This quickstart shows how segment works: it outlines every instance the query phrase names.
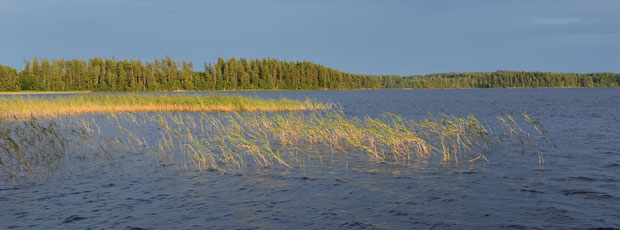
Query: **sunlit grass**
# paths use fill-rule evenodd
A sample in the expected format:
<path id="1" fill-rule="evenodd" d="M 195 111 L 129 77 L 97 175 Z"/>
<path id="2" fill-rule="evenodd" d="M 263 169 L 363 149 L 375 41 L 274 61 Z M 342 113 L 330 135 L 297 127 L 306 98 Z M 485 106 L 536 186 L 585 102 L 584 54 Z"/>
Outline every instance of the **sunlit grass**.
<path id="1" fill-rule="evenodd" d="M 486 155 L 505 145 L 517 146 L 525 152 L 536 146 L 532 141 L 532 137 L 509 115 L 499 116 L 501 131 L 481 122 L 472 115 L 465 118 L 445 115 L 431 116 L 421 121 L 411 121 L 394 114 L 388 114 L 380 118 L 346 118 L 339 110 L 308 112 L 294 112 L 273 114 L 263 113 L 229 113 L 218 117 L 204 113 L 200 116 L 181 114 L 160 115 L 155 121 L 161 128 L 160 138 L 153 152 L 167 160 L 176 159 L 173 155 L 180 153 L 187 158 L 180 164 L 193 166 L 200 169 L 231 170 L 242 170 L 252 165 L 264 166 L 279 165 L 291 168 L 303 163 L 304 155 L 312 155 L 316 158 L 337 154 L 354 155 L 371 162 L 397 164 L 437 159 L 442 163 L 450 163 L 488 161 Z M 539 153 L 539 164 L 544 164 Z M 548 138 L 545 133 L 540 133 L 543 137 Z M 515 121 L 507 124 L 506 120 Z M 525 119 L 530 117 L 524 113 Z"/>
<path id="2" fill-rule="evenodd" d="M 144 106 L 145 102 L 166 106 L 175 98 L 173 112 L 137 113 L 107 113 L 95 116 L 65 116 L 49 118 L 61 114 L 76 114 L 75 110 L 66 113 L 36 114 L 26 114 L 35 117 L 30 119 L 0 119 L 0 177 L 10 179 L 49 176 L 54 170 L 75 159 L 101 159 L 112 164 L 122 163 L 117 159 L 128 159 L 126 154 L 154 157 L 156 164 L 172 164 L 185 168 L 225 172 L 245 170 L 252 167 L 263 167 L 278 165 L 287 168 L 302 168 L 313 159 L 353 158 L 370 163 L 406 164 L 436 160 L 442 164 L 459 164 L 490 161 L 488 156 L 502 148 L 535 153 L 540 166 L 544 166 L 543 149 L 556 146 L 541 123 L 524 113 L 522 119 L 506 114 L 498 117 L 499 124 L 492 125 L 480 121 L 474 116 L 460 117 L 445 115 L 433 116 L 417 121 L 409 120 L 394 114 L 386 114 L 381 117 L 346 117 L 341 110 L 333 109 L 302 111 L 266 112 L 272 108 L 297 110 L 325 108 L 329 105 L 285 100 L 261 100 L 243 97 L 217 96 L 198 97 L 186 96 L 145 96 L 120 95 L 116 96 L 81 96 L 78 105 L 86 105 L 94 100 L 99 107 L 124 105 L 129 106 Z M 234 112 L 210 113 L 206 111 L 229 111 L 203 108 L 219 108 L 224 104 Z M 528 129 L 522 128 L 518 119 L 534 125 Z M 51 104 L 67 106 L 68 101 L 60 100 Z M 205 98 L 210 99 L 207 107 L 200 103 Z M 104 99 L 120 99 L 121 103 L 110 101 Z M 138 107 L 129 111 L 145 111 Z M 124 110 L 106 110 L 116 112 L 127 112 Z M 525 130 L 536 131 L 531 134 Z"/>
<path id="3" fill-rule="evenodd" d="M 289 111 L 304 110 L 327 109 L 330 105 L 313 102 L 309 100 L 302 101 L 283 99 L 261 99 L 249 97 L 221 95 L 196 96 L 186 95 L 164 95 L 142 94 L 98 94 L 94 95 L 82 95 L 50 98 L 36 97 L 23 97 L 19 96 L 0 98 L 0 119 L 16 118 L 20 119 L 34 117 L 54 117 L 62 115 L 89 113 L 147 112 L 166 112 L 179 111 L 191 112 L 254 111 Z"/>
<path id="4" fill-rule="evenodd" d="M 0 95 L 26 95 L 33 94 L 31 95 L 50 94 L 80 94 L 91 93 L 91 91 L 2 91 L 4 92 L 0 92 Z"/>

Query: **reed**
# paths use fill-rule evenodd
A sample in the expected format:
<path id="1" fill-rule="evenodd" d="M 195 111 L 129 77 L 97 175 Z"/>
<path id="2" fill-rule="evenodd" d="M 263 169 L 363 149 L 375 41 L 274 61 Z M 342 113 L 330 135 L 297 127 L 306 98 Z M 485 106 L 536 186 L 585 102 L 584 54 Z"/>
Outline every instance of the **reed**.
<path id="1" fill-rule="evenodd" d="M 12 179 L 50 175 L 53 170 L 75 159 L 100 159 L 113 165 L 120 164 L 119 159 L 127 159 L 128 155 L 153 156 L 156 164 L 174 164 L 179 167 L 226 172 L 233 171 L 242 171 L 252 167 L 278 165 L 290 168 L 305 168 L 313 162 L 336 158 L 349 157 L 374 163 L 407 164 L 435 159 L 444 164 L 457 164 L 464 162 L 489 161 L 488 155 L 505 146 L 537 153 L 540 167 L 544 165 L 543 149 L 547 146 L 557 147 L 539 121 L 524 113 L 522 119 L 534 126 L 529 129 L 521 127 L 516 116 L 506 115 L 498 116 L 499 124 L 491 125 L 481 122 L 475 116 L 459 117 L 446 115 L 432 116 L 419 121 L 408 120 L 395 114 L 387 114 L 377 118 L 346 117 L 342 111 L 337 109 L 276 112 L 254 111 L 240 111 L 221 113 L 211 113 L 204 111 L 196 113 L 179 112 L 145 113 L 110 113 L 96 116 L 63 116 L 52 119 L 33 118 L 22 120 L 14 119 L 6 120 L 0 119 L 0 177 Z M 326 105 L 305 102 L 315 109 Z M 159 135 L 154 136 L 151 130 L 159 130 Z M 158 96 L 147 96 L 152 98 L 143 100 L 151 101 Z M 254 100 L 239 96 L 239 100 Z M 187 96 L 186 100 L 198 100 Z M 531 135 L 527 130 L 536 130 Z"/>
<path id="2" fill-rule="evenodd" d="M 32 179 L 36 180 L 50 178 L 55 170 L 60 168 L 73 170 L 82 165 L 76 163 L 83 162 L 87 164 L 102 163 L 115 167 L 120 165 L 117 158 L 126 159 L 130 155 L 138 154 L 149 146 L 143 137 L 137 136 L 134 132 L 119 125 L 114 127 L 107 127 L 106 131 L 102 131 L 101 121 L 92 116 L 71 116 L 66 118 L 48 119 L 38 119 L 40 118 L 0 120 L 0 180 L 6 180 L 16 182 L 24 182 Z M 120 120 L 130 120 L 135 117 L 130 114 L 124 114 Z M 104 123 L 104 127 L 110 125 Z"/>
<path id="3" fill-rule="evenodd" d="M 397 163 L 409 163 L 436 157 L 443 163 L 473 162 L 479 160 L 489 161 L 485 155 L 504 145 L 513 144 L 523 147 L 524 151 L 533 147 L 530 134 L 520 127 L 511 115 L 505 115 L 511 120 L 508 124 L 505 117 L 499 117 L 505 129 L 498 131 L 488 124 L 483 124 L 472 115 L 465 118 L 445 115 L 433 116 L 418 122 L 410 121 L 393 114 L 387 114 L 380 118 L 347 118 L 338 110 L 308 112 L 291 112 L 274 114 L 266 113 L 229 113 L 216 116 L 205 113 L 198 117 L 186 114 L 179 114 L 172 116 L 159 116 L 156 123 L 162 127 L 158 148 L 154 150 L 160 155 L 178 152 L 187 158 L 181 160 L 183 165 L 192 165 L 200 169 L 213 169 L 223 171 L 234 169 L 243 170 L 251 165 L 266 166 L 277 164 L 292 168 L 296 165 L 303 165 L 304 156 L 312 155 L 318 159 L 338 153 L 359 156 L 372 162 Z M 538 154 L 542 164 L 542 154 Z M 530 118 L 524 113 L 525 119 Z"/>
<path id="4" fill-rule="evenodd" d="M 91 93 L 91 91 L 2 91 L 4 92 L 0 92 L 0 95 L 31 95 L 50 94 L 80 94 Z"/>
<path id="5" fill-rule="evenodd" d="M 5 98 L 0 98 L 0 118 L 5 119 L 14 118 L 21 119 L 33 117 L 55 117 L 63 115 L 89 113 L 147 112 L 167 112 L 178 111 L 192 112 L 253 111 L 289 111 L 304 110 L 327 109 L 331 105 L 313 102 L 308 99 L 302 101 L 283 99 L 261 99 L 249 97 L 220 95 L 197 96 L 187 95 L 165 95 L 143 94 L 89 94 L 72 96 L 48 98 L 40 97 L 25 97 L 17 96 Z"/>
<path id="6" fill-rule="evenodd" d="M 4 121 L 0 118 L 0 178 L 7 179 L 12 179 L 28 177 L 40 178 L 50 176 L 53 169 L 59 167 L 65 163 L 67 156 L 73 154 L 72 157 L 87 153 L 82 149 L 78 149 L 82 142 L 82 138 L 88 138 L 88 134 L 73 129 L 69 130 L 65 129 L 55 121 L 41 121 L 33 119 L 18 121 Z M 74 146 L 68 135 L 72 135 L 80 140 Z"/>

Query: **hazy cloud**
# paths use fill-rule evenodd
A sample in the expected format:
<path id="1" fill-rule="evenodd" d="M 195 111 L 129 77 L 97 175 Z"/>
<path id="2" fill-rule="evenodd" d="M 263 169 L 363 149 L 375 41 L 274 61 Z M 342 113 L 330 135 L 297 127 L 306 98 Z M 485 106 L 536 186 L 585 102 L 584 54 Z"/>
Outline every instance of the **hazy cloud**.
<path id="1" fill-rule="evenodd" d="M 580 18 L 567 18 L 547 17 L 535 17 L 530 20 L 531 23 L 538 24 L 557 25 L 573 24 L 578 23 L 582 21 Z"/>

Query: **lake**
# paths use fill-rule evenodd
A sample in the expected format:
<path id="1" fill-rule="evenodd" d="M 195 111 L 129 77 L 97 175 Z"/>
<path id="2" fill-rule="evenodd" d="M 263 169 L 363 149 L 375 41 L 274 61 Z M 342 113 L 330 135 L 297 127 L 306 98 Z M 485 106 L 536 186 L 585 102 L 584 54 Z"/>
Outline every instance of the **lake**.
<path id="1" fill-rule="evenodd" d="M 268 98 L 310 99 L 339 104 L 347 116 L 378 117 L 389 112 L 414 120 L 425 119 L 429 113 L 462 116 L 473 114 L 481 121 L 496 123 L 496 117 L 503 114 L 519 114 L 523 111 L 540 120 L 559 148 L 546 150 L 544 169 L 539 165 L 537 152 L 512 151 L 508 148 L 488 155 L 489 162 L 444 164 L 434 161 L 425 161 L 408 164 L 384 164 L 352 159 L 342 160 L 336 157 L 328 163 L 292 169 L 280 166 L 258 167 L 232 173 L 184 169 L 167 164 L 148 165 L 140 157 L 117 155 L 119 165 L 112 167 L 103 163 L 86 163 L 77 167 L 58 168 L 49 180 L 24 183 L 0 182 L 0 229 L 575 229 L 620 228 L 620 89 L 457 89 L 451 90 L 276 91 L 272 92 L 220 92 L 216 94 L 237 94 Z M 147 136 L 158 132 L 154 127 L 141 127 L 139 132 Z"/>

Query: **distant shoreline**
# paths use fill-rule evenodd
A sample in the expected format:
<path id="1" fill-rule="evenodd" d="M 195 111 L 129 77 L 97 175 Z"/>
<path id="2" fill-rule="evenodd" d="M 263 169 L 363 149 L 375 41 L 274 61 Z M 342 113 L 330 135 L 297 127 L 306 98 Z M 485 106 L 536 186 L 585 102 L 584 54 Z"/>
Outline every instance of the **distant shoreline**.
<path id="1" fill-rule="evenodd" d="M 584 89 L 607 88 L 620 88 L 620 87 L 507 87 L 505 88 L 402 88 L 364 89 L 342 89 L 320 90 L 259 90 L 261 89 L 253 90 L 224 90 L 206 91 L 202 90 L 198 91 L 185 90 L 169 91 L 6 91 L 0 92 L 0 95 L 35 95 L 58 94 L 78 94 L 101 93 L 205 93 L 228 92 L 297 92 L 320 91 L 348 91 L 379 90 L 476 90 L 483 89 L 481 90 L 490 89 Z"/>
<path id="2" fill-rule="evenodd" d="M 92 58 L 85 60 L 41 59 L 35 58 L 30 61 L 26 61 L 23 70 L 19 71 L 8 66 L 0 65 L 0 91 L 9 91 L 30 90 L 42 92 L 46 90 L 60 92 L 64 90 L 79 91 L 143 92 L 158 91 L 168 92 L 179 91 L 208 91 L 215 90 L 231 91 L 264 90 L 268 91 L 293 90 L 337 90 L 360 89 L 403 89 L 472 88 L 483 88 L 598 87 L 620 87 L 620 73 L 566 73 L 519 71 L 469 72 L 439 73 L 409 76 L 358 74 L 345 72 L 307 61 L 285 61 L 269 58 L 258 59 L 232 58 L 225 60 L 219 57 L 216 63 L 204 63 L 204 70 L 197 70 L 191 62 L 177 61 L 167 57 L 151 61 Z"/>

